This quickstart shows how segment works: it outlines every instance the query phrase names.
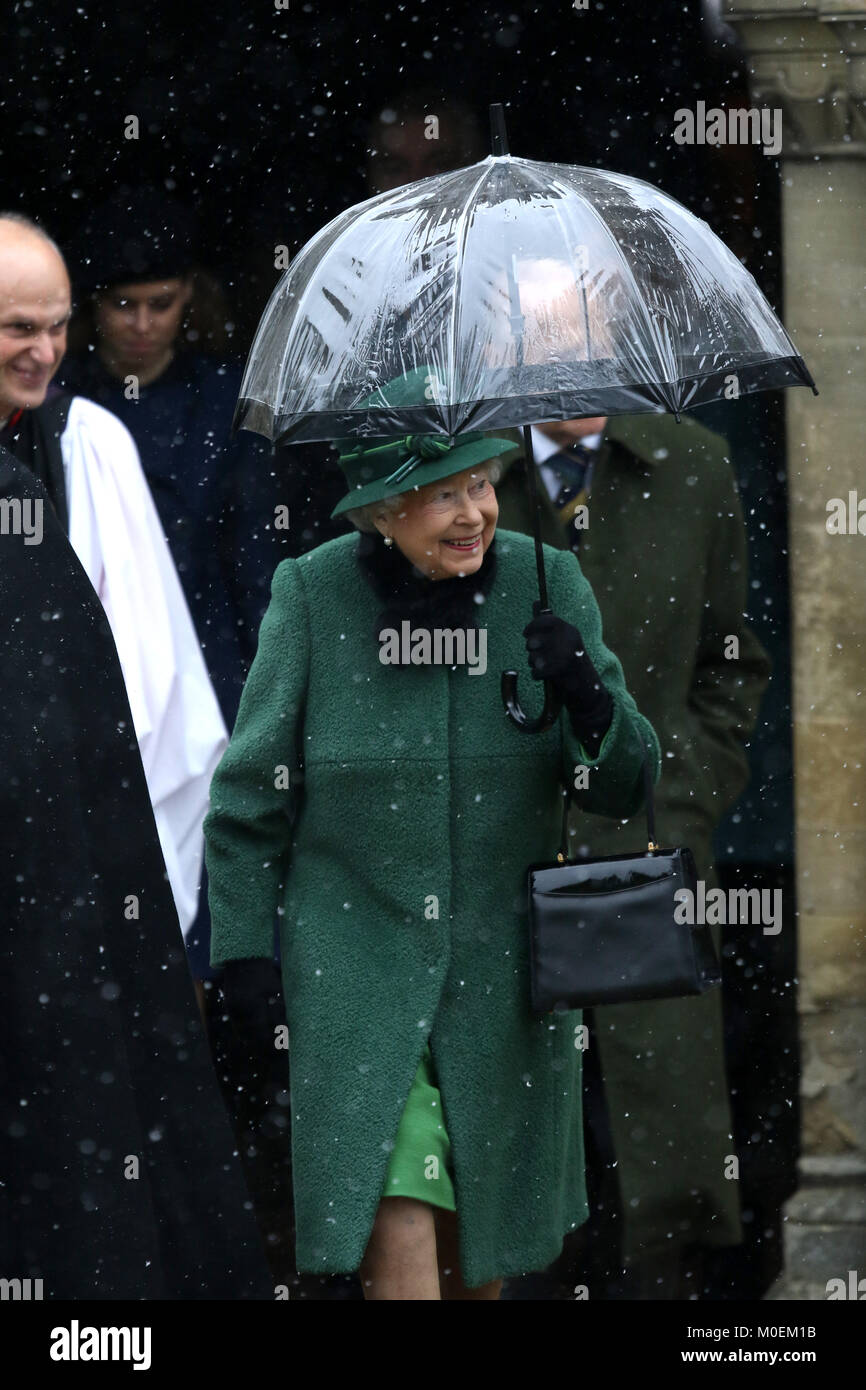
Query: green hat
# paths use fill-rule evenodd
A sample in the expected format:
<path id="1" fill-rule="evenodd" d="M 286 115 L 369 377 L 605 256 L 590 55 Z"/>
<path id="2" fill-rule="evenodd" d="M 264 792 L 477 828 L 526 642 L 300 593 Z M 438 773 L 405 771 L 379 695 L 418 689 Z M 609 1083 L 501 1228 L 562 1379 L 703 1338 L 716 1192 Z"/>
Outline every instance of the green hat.
<path id="1" fill-rule="evenodd" d="M 332 518 L 351 510 L 435 482 L 519 447 L 512 440 L 488 437 L 480 432 L 465 432 L 452 437 L 427 434 L 411 434 L 395 437 L 346 438 L 334 441 L 339 453 L 339 463 L 350 489 L 333 510 Z M 422 366 L 389 382 L 361 401 L 360 406 L 390 406 L 423 405 L 429 398 L 429 383 L 436 378 L 432 368 Z"/>

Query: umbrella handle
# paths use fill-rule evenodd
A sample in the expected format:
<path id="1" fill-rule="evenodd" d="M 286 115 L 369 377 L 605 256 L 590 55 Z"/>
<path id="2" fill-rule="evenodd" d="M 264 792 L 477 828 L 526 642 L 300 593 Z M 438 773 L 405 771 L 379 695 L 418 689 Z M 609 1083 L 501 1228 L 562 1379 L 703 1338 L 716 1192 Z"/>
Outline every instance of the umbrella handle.
<path id="1" fill-rule="evenodd" d="M 558 718 L 562 703 L 561 697 L 552 682 L 544 681 L 545 700 L 542 712 L 536 719 L 530 719 L 521 708 L 517 696 L 518 673 L 513 670 L 507 670 L 502 673 L 501 682 L 501 695 L 508 717 L 525 733 L 540 733 L 552 726 Z"/>
<path id="2" fill-rule="evenodd" d="M 501 695 L 508 717 L 523 731 L 529 733 L 540 733 L 551 727 L 557 721 L 562 705 L 562 698 L 554 684 L 548 680 L 544 680 L 544 704 L 541 714 L 534 720 L 529 718 L 521 708 L 517 695 L 518 672 L 512 670 L 507 670 L 502 673 L 501 682 Z M 533 617 L 552 612 L 546 602 L 546 586 L 544 587 L 545 598 L 533 602 Z M 540 574 L 543 574 L 543 556 L 542 558 Z"/>

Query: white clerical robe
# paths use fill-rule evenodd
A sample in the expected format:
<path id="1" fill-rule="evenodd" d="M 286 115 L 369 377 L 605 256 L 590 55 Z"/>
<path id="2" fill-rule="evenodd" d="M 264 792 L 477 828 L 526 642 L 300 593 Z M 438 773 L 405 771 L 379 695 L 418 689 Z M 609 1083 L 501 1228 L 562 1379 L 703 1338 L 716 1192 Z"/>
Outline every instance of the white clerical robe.
<path id="1" fill-rule="evenodd" d="M 207 810 L 210 780 L 229 739 L 171 555 L 130 433 L 117 417 L 87 398 L 73 397 L 61 443 L 69 516 L 69 539 L 105 609 L 119 657 L 166 868 L 184 936 L 196 916 L 203 852 L 202 823 Z"/>

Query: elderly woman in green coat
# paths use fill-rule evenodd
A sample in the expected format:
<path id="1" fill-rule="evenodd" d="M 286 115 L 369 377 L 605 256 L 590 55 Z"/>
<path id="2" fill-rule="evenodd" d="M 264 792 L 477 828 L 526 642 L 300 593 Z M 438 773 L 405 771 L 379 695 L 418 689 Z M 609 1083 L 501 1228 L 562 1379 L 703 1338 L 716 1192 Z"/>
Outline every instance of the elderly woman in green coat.
<path id="1" fill-rule="evenodd" d="M 574 555 L 546 550 L 552 614 L 524 622 L 535 594 L 533 541 L 497 528 L 497 458 L 511 443 L 467 433 L 450 441 L 424 436 L 344 442 L 340 460 L 350 488 L 334 514 L 348 514 L 360 530 L 279 565 L 231 743 L 213 779 L 205 829 L 214 965 L 224 966 L 228 1006 L 250 1018 L 260 963 L 270 958 L 278 910 L 291 1078 L 292 1149 L 298 1269 L 318 1273 L 359 1271 L 367 1299 L 496 1299 L 504 1277 L 546 1267 L 559 1254 L 565 1234 L 586 1220 L 578 1011 L 535 1017 L 529 1003 L 526 867 L 556 853 L 563 780 L 588 767 L 575 798 L 585 810 L 614 817 L 633 815 L 642 799 L 641 748 L 646 747 L 657 779 L 659 743 L 625 687 L 620 661 L 604 646 L 597 604 Z M 526 734 L 503 714 L 498 674 L 527 658 L 533 678 L 552 680 L 565 702 L 558 723 L 540 735 Z M 399 406 L 425 377 L 415 372 L 383 388 Z"/>

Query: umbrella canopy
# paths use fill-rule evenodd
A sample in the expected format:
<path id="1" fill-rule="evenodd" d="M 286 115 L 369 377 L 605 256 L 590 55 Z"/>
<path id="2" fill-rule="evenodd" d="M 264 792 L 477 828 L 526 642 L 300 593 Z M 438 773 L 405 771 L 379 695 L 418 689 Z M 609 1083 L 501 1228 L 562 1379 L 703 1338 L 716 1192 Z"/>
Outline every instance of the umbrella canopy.
<path id="1" fill-rule="evenodd" d="M 764 389 L 814 384 L 802 359 L 748 271 L 704 222 L 661 191 L 636 178 L 596 169 L 492 155 L 476 164 L 380 194 L 340 214 L 304 247 L 278 283 L 261 320 L 247 363 L 234 423 L 286 442 L 419 431 L 445 435 L 590 415 L 671 411 Z M 426 363 L 433 366 L 423 403 L 395 411 L 375 388 Z"/>
<path id="2" fill-rule="evenodd" d="M 503 107 L 491 106 L 492 154 L 477 164 L 388 191 L 342 213 L 307 243 L 284 275 L 266 307 L 248 358 L 234 422 L 282 442 L 344 437 L 446 435 L 516 426 L 523 428 L 539 587 L 536 612 L 549 612 L 529 423 L 598 415 L 673 410 L 765 389 L 814 384 L 803 361 L 750 274 L 706 224 L 659 190 L 640 180 L 601 170 L 519 159 L 508 154 Z M 540 718 L 528 720 L 517 699 L 517 672 L 505 671 L 501 694 L 510 719 L 531 734 L 552 725 L 561 700 L 549 681 Z M 424 388 L 395 406 L 387 386 L 424 371 Z"/>

